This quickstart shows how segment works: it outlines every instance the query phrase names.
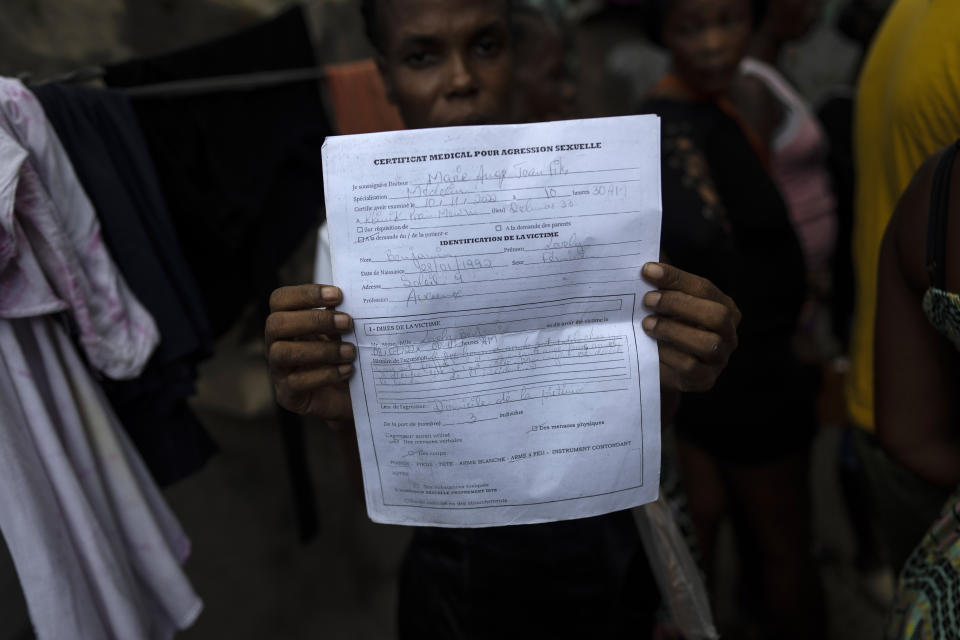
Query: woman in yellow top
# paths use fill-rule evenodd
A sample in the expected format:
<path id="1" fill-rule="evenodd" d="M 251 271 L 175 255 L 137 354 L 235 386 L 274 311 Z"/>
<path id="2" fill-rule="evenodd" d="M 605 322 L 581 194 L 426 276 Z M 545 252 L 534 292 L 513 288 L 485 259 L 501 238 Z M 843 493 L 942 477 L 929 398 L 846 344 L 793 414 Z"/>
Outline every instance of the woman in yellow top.
<path id="1" fill-rule="evenodd" d="M 955 0 L 896 0 L 871 47 L 860 78 L 856 104 L 854 140 L 857 176 L 853 238 L 853 253 L 857 295 L 851 346 L 851 371 L 847 386 L 848 409 L 858 439 L 858 453 L 875 493 L 883 497 L 875 504 L 881 521 L 879 533 L 884 538 L 894 570 L 898 570 L 941 504 L 942 496 L 880 453 L 872 436 L 875 427 L 874 404 L 874 321 L 876 316 L 878 259 L 884 231 L 913 174 L 929 155 L 960 137 L 960 3 Z"/>
<path id="2" fill-rule="evenodd" d="M 872 44 L 858 83 L 854 137 L 857 177 L 853 239 L 854 265 L 857 281 L 857 294 L 851 351 L 852 367 L 847 389 L 849 413 L 855 425 L 870 432 L 874 431 L 873 366 L 873 328 L 876 308 L 877 266 L 882 237 L 896 205 L 916 171 L 928 156 L 955 140 L 960 132 L 960 6 L 956 0 L 896 0 Z"/>

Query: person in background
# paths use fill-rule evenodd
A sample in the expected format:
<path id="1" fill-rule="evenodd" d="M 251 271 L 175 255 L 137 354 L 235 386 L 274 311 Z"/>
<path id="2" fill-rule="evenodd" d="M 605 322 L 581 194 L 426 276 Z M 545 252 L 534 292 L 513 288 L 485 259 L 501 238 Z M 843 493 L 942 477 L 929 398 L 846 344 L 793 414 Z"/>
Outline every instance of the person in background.
<path id="1" fill-rule="evenodd" d="M 514 0 L 511 4 L 511 22 L 515 52 L 514 80 L 515 84 L 515 111 L 511 119 L 517 122 L 541 122 L 568 119 L 577 116 L 576 56 L 570 32 L 570 26 L 565 15 L 567 0 Z"/>
<path id="2" fill-rule="evenodd" d="M 829 309 L 832 258 L 837 229 L 835 202 L 827 166 L 827 138 L 817 118 L 805 100 L 775 66 L 783 45 L 807 34 L 819 18 L 822 0 L 768 0 L 763 18 L 755 31 L 731 93 L 734 102 L 753 130 L 757 132 L 769 152 L 770 173 L 787 202 L 791 221 L 800 241 L 805 259 L 808 293 L 798 330 L 796 344 L 799 358 L 813 366 L 836 354 L 835 342 L 830 334 Z"/>
<path id="3" fill-rule="evenodd" d="M 902 570 L 886 637 L 892 640 L 956 637 L 960 622 L 960 480 L 960 398 L 955 391 L 960 372 L 960 257 L 960 164 L 955 163 L 959 142 L 927 159 L 916 174 L 894 212 L 884 236 L 879 257 L 876 332 L 876 427 L 879 444 L 902 468 L 898 473 L 901 486 L 909 487 L 922 482 L 932 497 L 940 496 L 939 518 L 908 557 Z M 904 515 L 912 520 L 911 527 L 923 531 L 934 518 L 919 502 L 913 512 Z"/>
<path id="4" fill-rule="evenodd" d="M 762 572 L 762 607 L 774 638 L 824 638 L 824 604 L 817 568 L 811 560 L 811 509 L 808 477 L 810 444 L 815 428 L 814 391 L 805 369 L 794 355 L 792 341 L 806 293 L 803 255 L 782 196 L 765 169 L 766 147 L 733 104 L 729 94 L 753 30 L 756 7 L 748 0 L 651 0 L 647 18 L 653 40 L 661 41 L 671 53 L 672 69 L 657 85 L 640 109 L 662 117 L 663 193 L 662 251 L 680 268 L 704 274 L 734 294 L 743 311 L 739 350 L 731 357 L 727 371 L 709 393 L 683 396 L 675 418 L 679 463 L 708 578 L 713 573 L 718 529 L 724 515 L 733 512 L 736 535 L 753 541 L 750 550 Z"/>
<path id="5" fill-rule="evenodd" d="M 764 0 L 764 16 L 756 29 L 731 91 L 732 99 L 750 126 L 759 136 L 769 154 L 769 171 L 788 204 L 791 222 L 803 249 L 806 271 L 807 293 L 794 340 L 795 355 L 809 368 L 811 377 L 817 381 L 818 392 L 840 404 L 841 392 L 836 367 L 843 368 L 843 363 L 832 362 L 840 356 L 840 346 L 833 334 L 831 311 L 835 243 L 837 239 L 838 219 L 828 160 L 828 138 L 812 108 L 776 66 L 784 46 L 807 35 L 819 20 L 823 0 Z M 876 537 L 863 528 L 869 521 L 853 519 L 854 530 L 858 532 L 858 566 L 873 565 L 877 556 L 870 544 Z M 818 415 L 818 423 L 831 417 Z"/>
<path id="6" fill-rule="evenodd" d="M 417 528 L 400 574 L 399 625 L 401 638 L 472 638 L 502 635 L 613 637 L 649 637 L 659 598 L 630 512 L 619 512 L 600 517 L 538 525 L 473 529 Z M 389 95 L 409 128 L 501 123 L 511 119 L 514 59 L 507 0 L 365 0 L 362 9 Z M 296 413 L 321 418 L 342 435 L 347 457 L 356 465 L 357 455 L 348 382 L 357 348 L 340 340 L 352 325 L 352 318 L 336 310 L 343 297 L 337 286 L 318 284 L 277 289 L 272 296 L 265 332 L 271 375 L 279 404 Z M 644 299 L 653 314 L 644 320 L 644 327 L 659 343 L 663 394 L 711 388 L 736 346 L 739 312 L 735 304 L 708 281 L 669 265 L 647 264 L 643 275 L 660 288 Z"/>
<path id="7" fill-rule="evenodd" d="M 943 492 L 922 482 L 908 482 L 902 466 L 879 449 L 874 434 L 876 396 L 874 392 L 874 328 L 877 297 L 877 269 L 882 237 L 897 203 L 915 172 L 929 155 L 960 137 L 960 3 L 949 0 L 896 0 L 880 28 L 868 54 L 858 83 L 854 127 L 856 183 L 853 242 L 856 297 L 851 346 L 851 368 L 847 383 L 847 406 L 853 430 L 857 459 L 866 475 L 879 522 L 878 530 L 894 571 L 898 571 L 941 506 Z"/>

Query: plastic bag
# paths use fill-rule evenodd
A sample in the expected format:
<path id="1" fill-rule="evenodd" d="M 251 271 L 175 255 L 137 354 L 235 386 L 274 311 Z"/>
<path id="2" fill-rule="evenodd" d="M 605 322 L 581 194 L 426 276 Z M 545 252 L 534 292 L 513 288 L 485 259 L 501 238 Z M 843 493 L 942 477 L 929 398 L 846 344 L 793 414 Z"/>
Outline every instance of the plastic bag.
<path id="1" fill-rule="evenodd" d="M 635 508 L 633 512 L 641 539 L 654 575 L 671 616 L 672 620 L 687 640 L 717 640 L 720 636 L 715 627 L 706 589 L 697 566 L 683 537 L 674 520 L 671 509 L 661 495 L 655 502 Z"/>

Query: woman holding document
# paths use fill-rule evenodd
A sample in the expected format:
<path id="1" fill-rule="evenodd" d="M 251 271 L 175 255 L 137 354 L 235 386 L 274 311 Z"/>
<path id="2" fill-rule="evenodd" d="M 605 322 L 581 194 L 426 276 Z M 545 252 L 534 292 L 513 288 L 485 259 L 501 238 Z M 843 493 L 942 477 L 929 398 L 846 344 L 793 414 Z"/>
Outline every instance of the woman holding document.
<path id="1" fill-rule="evenodd" d="M 704 275 L 735 297 L 745 316 L 739 331 L 740 345 L 713 391 L 684 398 L 675 418 L 680 466 L 708 577 L 714 569 L 716 538 L 722 516 L 732 511 L 747 592 L 756 598 L 764 622 L 778 638 L 817 638 L 825 636 L 823 601 L 816 565 L 811 558 L 811 524 L 808 474 L 810 445 L 815 428 L 815 387 L 791 347 L 805 293 L 803 257 L 783 199 L 767 170 L 767 145 L 748 128 L 728 97 L 764 2 L 745 0 L 651 0 L 650 26 L 672 55 L 672 68 L 652 91 L 640 110 L 661 115 L 663 136 L 663 250 L 677 266 Z"/>
<path id="2" fill-rule="evenodd" d="M 659 598 L 630 512 L 618 512 L 604 516 L 537 525 L 475 529 L 418 528 L 403 567 L 400 589 L 400 636 L 414 638 L 468 638 L 528 634 L 534 637 L 583 635 L 587 637 L 650 637 Z M 506 122 L 511 104 L 513 56 L 506 0 L 374 0 L 363 3 L 368 33 L 380 53 L 378 61 L 390 95 L 409 128 Z M 341 341 L 339 336 L 352 328 L 352 318 L 335 310 L 343 299 L 339 287 L 321 284 L 282 288 L 273 293 L 266 332 L 270 367 L 278 401 L 290 411 L 327 420 L 343 437 L 350 456 L 356 455 L 352 407 L 347 382 L 354 373 L 355 346 Z M 734 302 L 706 280 L 662 263 L 645 265 L 644 277 L 659 288 L 643 300 L 651 312 L 643 327 L 659 342 L 662 387 L 665 393 L 710 389 L 737 345 L 736 327 L 741 316 Z"/>

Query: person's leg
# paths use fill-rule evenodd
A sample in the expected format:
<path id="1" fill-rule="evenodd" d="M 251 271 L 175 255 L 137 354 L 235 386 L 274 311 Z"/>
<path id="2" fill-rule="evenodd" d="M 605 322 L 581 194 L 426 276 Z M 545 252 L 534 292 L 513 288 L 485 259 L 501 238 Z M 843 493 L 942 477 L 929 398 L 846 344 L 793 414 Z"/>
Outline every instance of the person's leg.
<path id="1" fill-rule="evenodd" d="M 738 612 L 745 629 L 769 629 L 771 625 L 771 613 L 767 604 L 765 578 L 763 560 L 757 552 L 760 543 L 756 538 L 753 527 L 749 525 L 742 502 L 737 500 L 737 496 L 731 491 L 730 502 L 730 516 L 735 534 L 734 541 L 738 563 L 737 588 L 737 598 Z"/>
<path id="2" fill-rule="evenodd" d="M 860 572 L 867 572 L 875 570 L 883 566 L 884 560 L 877 533 L 876 521 L 877 516 L 872 494 L 867 487 L 867 482 L 853 442 L 854 435 L 851 430 L 857 427 L 848 427 L 844 429 L 838 457 L 838 473 L 841 491 L 854 536 L 855 546 L 854 565 Z"/>
<path id="3" fill-rule="evenodd" d="M 857 451 L 856 441 L 863 430 L 855 426 L 846 426 L 838 453 L 838 475 L 843 501 L 854 538 L 854 548 L 853 563 L 858 575 L 860 588 L 876 608 L 887 612 L 894 596 L 896 585 L 896 573 L 892 570 L 889 559 L 890 553 L 884 546 L 881 531 L 880 513 L 876 503 L 878 498 L 871 489 L 869 476 Z"/>
<path id="4" fill-rule="evenodd" d="M 715 569 L 717 535 L 723 517 L 727 509 L 727 495 L 720 469 L 712 456 L 700 447 L 688 441 L 677 439 L 677 455 L 683 487 L 686 493 L 689 512 L 698 539 L 702 564 L 709 584 L 712 588 Z"/>
<path id="5" fill-rule="evenodd" d="M 723 474 L 729 481 L 731 500 L 736 500 L 742 517 L 742 526 L 749 527 L 749 535 L 757 543 L 754 552 L 761 570 L 766 602 L 776 629 L 776 638 L 804 640 L 825 637 L 826 629 L 824 597 L 818 569 L 811 557 L 811 495 L 809 483 L 809 451 L 805 451 L 772 463 L 746 467 L 727 467 Z"/>

